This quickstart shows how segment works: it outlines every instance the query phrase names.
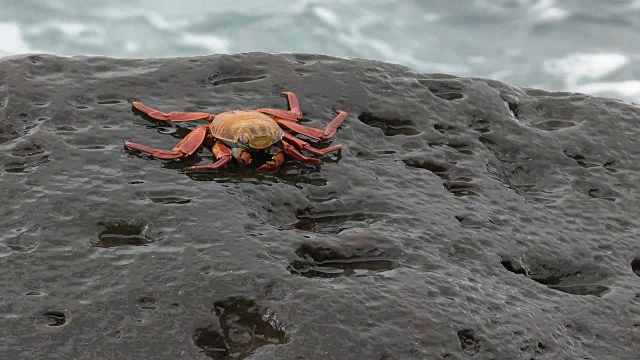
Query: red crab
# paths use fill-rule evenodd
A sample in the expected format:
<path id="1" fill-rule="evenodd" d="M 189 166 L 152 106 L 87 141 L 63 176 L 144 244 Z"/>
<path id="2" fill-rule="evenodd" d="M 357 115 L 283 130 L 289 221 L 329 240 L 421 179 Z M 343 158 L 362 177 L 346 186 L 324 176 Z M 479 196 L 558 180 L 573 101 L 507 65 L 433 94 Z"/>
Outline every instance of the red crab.
<path id="1" fill-rule="evenodd" d="M 178 122 L 205 120 L 210 123 L 198 127 L 192 131 L 170 151 L 152 148 L 125 140 L 125 148 L 147 153 L 158 159 L 181 159 L 193 154 L 207 138 L 213 139 L 214 143 L 212 151 L 217 161 L 211 164 L 187 167 L 187 170 L 215 170 L 221 168 L 233 158 L 243 165 L 252 163 L 252 152 L 264 151 L 272 155 L 271 160 L 258 167 L 257 171 L 275 171 L 284 163 L 284 152 L 298 160 L 316 164 L 322 163 L 320 159 L 303 155 L 297 148 L 314 155 L 319 156 L 341 149 L 343 145 L 335 145 L 322 149 L 314 148 L 308 143 L 283 130 L 285 128 L 318 141 L 331 139 L 348 114 L 342 111 L 322 130 L 302 125 L 297 122 L 302 116 L 297 98 L 292 92 L 285 92 L 281 94 L 287 97 L 289 110 L 263 108 L 256 110 L 238 110 L 215 114 L 196 112 L 176 112 L 164 113 L 146 106 L 138 102 L 133 102 L 131 106 L 156 120 Z"/>

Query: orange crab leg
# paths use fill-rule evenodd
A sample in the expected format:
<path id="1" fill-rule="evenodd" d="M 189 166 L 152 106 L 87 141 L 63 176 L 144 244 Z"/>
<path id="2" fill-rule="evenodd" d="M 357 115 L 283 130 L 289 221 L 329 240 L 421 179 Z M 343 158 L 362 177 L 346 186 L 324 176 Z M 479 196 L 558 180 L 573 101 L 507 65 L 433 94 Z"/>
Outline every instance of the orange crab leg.
<path id="1" fill-rule="evenodd" d="M 318 156 L 322 156 L 330 152 L 336 151 L 342 148 L 342 145 L 336 145 L 322 149 L 318 149 L 313 147 L 308 143 L 304 141 L 297 138 L 290 133 L 284 132 L 284 138 L 288 141 L 294 146 L 300 149 L 308 152 L 314 155 Z"/>
<path id="2" fill-rule="evenodd" d="M 230 161 L 232 157 L 232 153 L 231 149 L 221 142 L 216 141 L 213 146 L 212 151 L 217 160 L 217 161 L 211 164 L 207 165 L 198 165 L 185 168 L 187 171 L 202 170 L 216 170 L 224 166 Z"/>
<path id="3" fill-rule="evenodd" d="M 280 149 L 276 148 L 276 149 L 272 151 L 273 157 L 272 155 L 272 160 L 267 162 L 256 169 L 256 171 L 274 171 L 280 168 L 280 167 L 284 162 L 285 158 L 284 157 L 283 151 Z"/>
<path id="4" fill-rule="evenodd" d="M 192 131 L 175 146 L 172 151 L 162 150 L 138 144 L 125 140 L 125 147 L 129 149 L 136 150 L 147 153 L 158 159 L 167 160 L 183 158 L 192 154 L 197 150 L 205 139 L 206 131 L 206 126 L 200 126 Z"/>
<path id="5" fill-rule="evenodd" d="M 282 92 L 282 96 L 283 95 L 287 97 L 289 111 L 276 109 L 264 108 L 258 109 L 257 111 L 267 114 L 290 120 L 296 121 L 303 117 L 301 112 L 297 98 L 295 94 L 291 92 Z"/>
<path id="6" fill-rule="evenodd" d="M 336 134 L 337 130 L 342 123 L 346 119 L 347 113 L 342 111 L 338 111 L 338 115 L 326 126 L 324 130 L 310 127 L 299 124 L 296 122 L 281 118 L 273 118 L 279 124 L 302 135 L 307 136 L 316 140 L 322 141 L 327 140 L 331 138 Z"/>
<path id="7" fill-rule="evenodd" d="M 304 155 L 297 150 L 290 144 L 285 141 L 286 140 L 281 140 L 281 146 L 284 152 L 289 155 L 293 157 L 295 159 L 301 161 L 303 161 L 314 164 L 321 164 L 322 162 L 320 159 L 308 157 Z"/>
<path id="8" fill-rule="evenodd" d="M 149 107 L 138 102 L 132 102 L 132 107 L 142 112 L 152 118 L 156 120 L 164 121 L 181 122 L 203 120 L 209 120 L 213 118 L 213 114 L 197 112 L 175 112 L 165 113 Z"/>

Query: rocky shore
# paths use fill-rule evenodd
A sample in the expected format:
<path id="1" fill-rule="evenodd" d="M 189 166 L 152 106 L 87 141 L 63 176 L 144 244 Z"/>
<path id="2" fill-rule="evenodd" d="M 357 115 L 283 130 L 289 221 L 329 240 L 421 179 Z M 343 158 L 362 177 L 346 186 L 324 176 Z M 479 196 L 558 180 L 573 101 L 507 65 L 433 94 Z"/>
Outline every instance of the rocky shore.
<path id="1" fill-rule="evenodd" d="M 311 55 L 254 53 L 168 59 L 65 58 L 38 54 L 0 58 L 0 319 L 1 359 L 637 359 L 640 352 L 640 145 L 640 107 L 620 101 L 577 94 L 518 88 L 493 80 L 418 73 L 406 67 L 372 61 Z M 186 167 L 213 161 L 209 145 L 185 160 L 164 162 L 122 147 L 125 139 L 169 150 L 199 123 L 160 123 L 131 110 L 131 101 L 139 101 L 162 111 L 220 112 L 237 109 L 287 108 L 283 90 L 297 93 L 305 125 L 322 128 L 342 109 L 349 115 L 332 141 L 315 145 L 344 144 L 340 153 L 327 155 L 319 167 L 288 159 L 277 173 L 260 173 L 235 163 L 217 172 L 185 172 Z"/>

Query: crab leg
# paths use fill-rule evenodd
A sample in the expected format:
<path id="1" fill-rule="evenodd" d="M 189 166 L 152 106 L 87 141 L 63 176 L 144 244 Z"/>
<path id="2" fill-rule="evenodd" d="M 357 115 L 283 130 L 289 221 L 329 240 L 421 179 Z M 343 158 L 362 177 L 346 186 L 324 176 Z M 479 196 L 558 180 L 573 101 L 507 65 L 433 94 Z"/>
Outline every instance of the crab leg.
<path id="1" fill-rule="evenodd" d="M 232 157 L 232 153 L 231 149 L 221 142 L 216 141 L 212 147 L 212 151 L 217 160 L 217 161 L 211 164 L 207 165 L 201 165 L 191 166 L 186 168 L 187 171 L 202 170 L 216 170 L 224 166 L 230 161 Z"/>
<path id="2" fill-rule="evenodd" d="M 132 102 L 132 107 L 142 112 L 152 118 L 156 120 L 164 121 L 181 122 L 203 120 L 210 120 L 214 116 L 213 114 L 197 112 L 175 112 L 165 113 L 149 107 L 138 102 Z"/>
<path id="3" fill-rule="evenodd" d="M 284 138 L 288 141 L 294 146 L 300 149 L 308 152 L 314 155 L 318 156 L 322 156 L 330 152 L 336 151 L 342 148 L 342 145 L 336 145 L 332 146 L 322 149 L 318 149 L 313 147 L 308 143 L 304 141 L 297 138 L 290 133 L 284 132 Z"/>
<path id="4" fill-rule="evenodd" d="M 290 120 L 297 122 L 302 117 L 302 113 L 299 107 L 299 103 L 295 94 L 291 92 L 282 92 L 282 96 L 283 95 L 287 97 L 288 105 L 288 111 L 276 109 L 264 108 L 258 109 L 257 111 L 267 114 Z"/>
<path id="5" fill-rule="evenodd" d="M 257 168 L 256 171 L 274 171 L 280 168 L 285 159 L 283 152 L 280 148 L 273 146 L 270 148 L 270 152 L 272 155 L 272 160 L 269 161 Z"/>
<path id="6" fill-rule="evenodd" d="M 338 115 L 326 126 L 324 130 L 310 127 L 302 125 L 290 120 L 282 118 L 273 118 L 279 124 L 302 135 L 321 141 L 327 140 L 331 138 L 336 134 L 337 130 L 344 120 L 346 119 L 347 113 L 342 111 L 338 111 Z"/>
<path id="7" fill-rule="evenodd" d="M 320 159 L 308 157 L 304 155 L 297 150 L 290 144 L 285 141 L 286 140 L 281 140 L 281 146 L 284 152 L 289 155 L 293 157 L 295 159 L 301 161 L 303 161 L 314 164 L 321 164 L 322 162 Z"/>
<path id="8" fill-rule="evenodd" d="M 167 160 L 183 158 L 192 154 L 198 149 L 204 140 L 206 133 L 206 126 L 200 126 L 192 131 L 175 146 L 172 151 L 168 151 L 154 148 L 138 144 L 125 140 L 125 147 L 129 149 L 136 150 L 147 153 L 158 159 Z"/>

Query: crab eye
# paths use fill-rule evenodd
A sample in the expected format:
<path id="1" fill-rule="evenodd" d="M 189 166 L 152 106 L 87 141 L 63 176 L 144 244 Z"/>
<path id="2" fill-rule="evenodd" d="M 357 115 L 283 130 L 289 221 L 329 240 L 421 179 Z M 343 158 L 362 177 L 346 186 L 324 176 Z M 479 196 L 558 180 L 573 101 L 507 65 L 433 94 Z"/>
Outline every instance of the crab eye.
<path id="1" fill-rule="evenodd" d="M 239 142 L 245 144 L 249 141 L 248 140 L 247 137 L 243 134 L 244 135 L 240 135 L 240 137 L 238 139 Z"/>

